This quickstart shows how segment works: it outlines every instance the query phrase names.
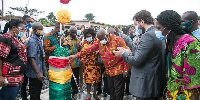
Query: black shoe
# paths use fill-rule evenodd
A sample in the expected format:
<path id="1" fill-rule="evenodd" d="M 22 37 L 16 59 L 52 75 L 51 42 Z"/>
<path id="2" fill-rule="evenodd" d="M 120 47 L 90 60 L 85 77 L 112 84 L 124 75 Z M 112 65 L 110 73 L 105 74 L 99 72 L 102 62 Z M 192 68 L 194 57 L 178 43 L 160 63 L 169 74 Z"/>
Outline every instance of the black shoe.
<path id="1" fill-rule="evenodd" d="M 76 100 L 76 94 L 72 94 L 71 99 L 72 100 Z"/>
<path id="2" fill-rule="evenodd" d="M 108 94 L 107 93 L 103 93 L 103 97 L 107 97 Z"/>
<path id="3" fill-rule="evenodd" d="M 97 95 L 99 95 L 103 92 L 99 92 L 98 90 Z"/>

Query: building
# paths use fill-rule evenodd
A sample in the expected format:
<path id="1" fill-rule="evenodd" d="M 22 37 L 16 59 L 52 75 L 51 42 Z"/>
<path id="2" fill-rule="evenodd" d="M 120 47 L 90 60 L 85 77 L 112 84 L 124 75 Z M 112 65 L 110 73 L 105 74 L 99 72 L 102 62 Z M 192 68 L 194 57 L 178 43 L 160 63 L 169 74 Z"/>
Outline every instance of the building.
<path id="1" fill-rule="evenodd" d="M 84 20 L 71 20 L 69 23 L 65 24 L 65 27 L 68 28 L 71 26 L 84 26 L 86 28 L 92 27 L 90 26 L 102 28 L 105 24 L 105 23 L 96 22 L 92 21 Z"/>

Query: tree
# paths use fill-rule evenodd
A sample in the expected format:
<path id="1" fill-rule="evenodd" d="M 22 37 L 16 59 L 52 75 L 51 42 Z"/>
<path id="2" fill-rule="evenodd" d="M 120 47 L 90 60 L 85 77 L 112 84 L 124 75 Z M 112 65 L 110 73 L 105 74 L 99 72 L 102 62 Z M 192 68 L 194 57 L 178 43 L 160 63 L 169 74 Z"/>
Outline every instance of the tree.
<path id="1" fill-rule="evenodd" d="M 85 15 L 86 20 L 90 21 L 94 21 L 94 17 L 96 17 L 91 13 L 89 13 Z"/>
<path id="2" fill-rule="evenodd" d="M 50 25 L 50 22 L 45 18 L 40 18 L 38 21 L 44 26 Z"/>
<path id="3" fill-rule="evenodd" d="M 44 13 L 44 11 L 40 11 L 36 9 L 29 9 L 27 6 L 27 5 L 24 7 L 9 7 L 13 10 L 15 10 L 20 12 L 24 14 L 24 15 L 28 15 L 32 17 L 36 17 L 39 15 L 37 14 Z"/>
<path id="4" fill-rule="evenodd" d="M 48 16 L 46 16 L 49 22 L 52 24 L 56 22 L 56 17 L 53 12 L 50 12 Z"/>
<path id="5" fill-rule="evenodd" d="M 12 11 L 8 11 L 4 14 L 6 14 L 5 18 L 8 17 L 9 19 L 10 20 L 15 17 L 13 12 Z"/>
<path id="6" fill-rule="evenodd" d="M 111 27 L 111 25 L 107 24 L 106 24 L 101 28 L 107 29 Z"/>
<path id="7" fill-rule="evenodd" d="M 121 29 L 123 28 L 123 25 L 117 25 L 118 28 Z"/>

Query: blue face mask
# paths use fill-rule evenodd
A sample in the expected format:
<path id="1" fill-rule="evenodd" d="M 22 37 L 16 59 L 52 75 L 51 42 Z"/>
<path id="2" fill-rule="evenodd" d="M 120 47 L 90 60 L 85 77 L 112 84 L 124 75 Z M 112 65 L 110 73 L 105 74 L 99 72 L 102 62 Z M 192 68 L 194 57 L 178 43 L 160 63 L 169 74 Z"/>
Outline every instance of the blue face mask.
<path id="1" fill-rule="evenodd" d="M 81 30 L 77 30 L 77 35 L 80 36 L 81 34 Z"/>
<path id="2" fill-rule="evenodd" d="M 166 40 L 167 39 L 167 35 L 165 36 L 162 35 L 162 31 L 157 31 L 155 30 L 156 37 L 160 40 Z"/>
<path id="3" fill-rule="evenodd" d="M 139 25 L 135 26 L 136 32 L 140 34 L 142 34 L 142 29 L 139 29 L 138 26 Z"/>
<path id="4" fill-rule="evenodd" d="M 25 27 L 27 28 L 31 28 L 32 27 L 32 23 L 28 24 L 26 24 Z"/>
<path id="5" fill-rule="evenodd" d="M 64 33 L 64 31 L 60 31 L 62 32 L 58 32 L 58 35 L 63 35 Z"/>
<path id="6" fill-rule="evenodd" d="M 15 34 L 16 37 L 22 37 L 24 33 L 22 32 L 17 33 L 19 34 Z"/>
<path id="7" fill-rule="evenodd" d="M 183 23 L 180 25 L 184 26 L 189 29 L 191 28 L 193 21 L 194 20 L 190 20 L 188 21 Z"/>
<path id="8" fill-rule="evenodd" d="M 194 31 L 193 30 L 192 35 L 198 39 L 200 42 L 200 29 L 198 29 Z"/>
<path id="9" fill-rule="evenodd" d="M 92 37 L 90 37 L 86 38 L 87 41 L 90 42 L 93 40 Z"/>

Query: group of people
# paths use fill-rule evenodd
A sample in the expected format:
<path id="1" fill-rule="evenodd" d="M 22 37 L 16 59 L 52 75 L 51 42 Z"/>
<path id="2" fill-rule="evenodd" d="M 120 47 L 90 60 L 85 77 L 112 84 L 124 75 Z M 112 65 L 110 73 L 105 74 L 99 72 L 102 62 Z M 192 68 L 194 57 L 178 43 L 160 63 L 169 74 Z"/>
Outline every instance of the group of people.
<path id="1" fill-rule="evenodd" d="M 82 88 L 84 78 L 87 88 L 86 100 L 90 100 L 92 96 L 91 93 L 91 86 L 94 85 L 93 97 L 98 100 L 100 100 L 97 94 L 101 93 L 101 83 L 104 82 L 104 89 L 103 91 L 110 95 L 110 100 L 123 100 L 124 92 L 125 90 L 128 95 L 132 95 L 136 97 L 136 100 L 159 100 L 161 97 L 170 99 L 183 98 L 193 100 L 199 100 L 200 83 L 199 79 L 200 73 L 200 39 L 199 18 L 196 12 L 192 11 L 187 11 L 180 16 L 176 11 L 170 10 L 163 11 L 154 19 L 149 11 L 145 10 L 141 10 L 134 15 L 133 18 L 134 26 L 121 30 L 114 26 L 106 30 L 101 28 L 97 31 L 93 28 L 82 29 L 78 26 L 70 26 L 68 35 L 64 34 L 65 27 L 58 22 L 55 25 L 54 29 L 48 33 L 44 34 L 42 23 L 36 22 L 33 23 L 31 17 L 26 15 L 21 19 L 12 19 L 6 24 L 0 37 L 0 100 L 14 100 L 19 92 L 21 92 L 22 100 L 27 100 L 27 84 L 29 84 L 29 88 L 30 100 L 40 100 L 40 96 L 42 87 L 42 83 L 44 80 L 44 72 L 43 61 L 48 65 L 48 61 L 52 56 L 56 56 L 57 52 L 56 50 L 60 47 L 66 48 L 69 53 L 70 64 L 74 77 L 72 77 L 70 86 L 72 87 L 71 98 L 72 100 Z M 51 80 L 50 84 L 55 84 Z"/>
<path id="2" fill-rule="evenodd" d="M 199 72 L 200 54 L 199 30 L 198 17 L 197 13 L 193 11 L 187 11 L 181 16 L 175 11 L 171 10 L 167 10 L 162 12 L 158 15 L 156 19 L 152 17 L 150 12 L 145 10 L 141 10 L 134 15 L 133 19 L 135 26 L 136 33 L 134 38 L 132 32 L 131 27 L 128 35 L 126 28 L 124 33 L 119 32 L 117 28 L 111 28 L 107 30 L 101 29 L 97 32 L 98 41 L 94 42 L 90 47 L 86 48 L 82 48 L 81 51 L 76 54 L 69 57 L 71 59 L 81 58 L 89 55 L 94 52 L 98 51 L 101 59 L 105 68 L 105 74 L 107 75 L 107 79 L 110 95 L 110 100 L 123 100 L 125 79 L 128 75 L 130 70 L 130 78 L 129 91 L 132 95 L 136 97 L 136 100 L 159 100 L 161 96 L 166 96 L 163 98 L 174 99 L 182 98 L 184 99 L 199 100 L 199 87 L 200 83 L 198 77 L 200 76 Z"/>

